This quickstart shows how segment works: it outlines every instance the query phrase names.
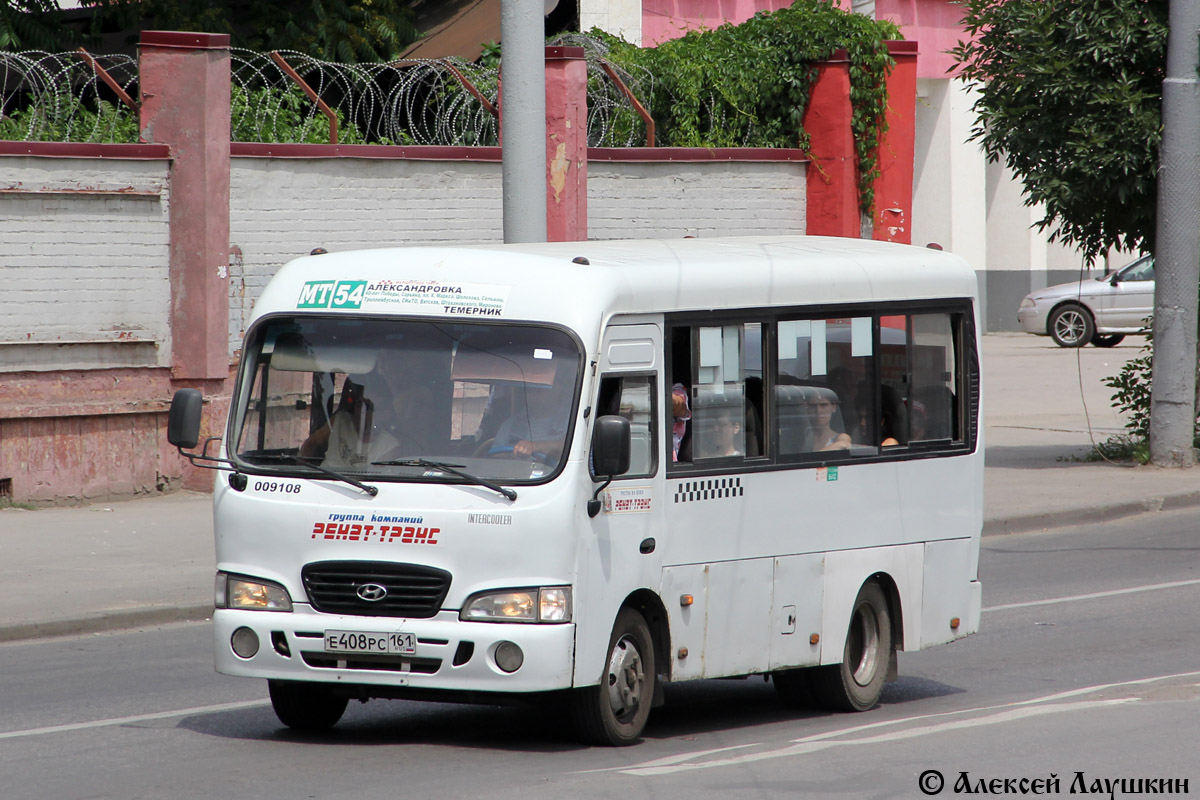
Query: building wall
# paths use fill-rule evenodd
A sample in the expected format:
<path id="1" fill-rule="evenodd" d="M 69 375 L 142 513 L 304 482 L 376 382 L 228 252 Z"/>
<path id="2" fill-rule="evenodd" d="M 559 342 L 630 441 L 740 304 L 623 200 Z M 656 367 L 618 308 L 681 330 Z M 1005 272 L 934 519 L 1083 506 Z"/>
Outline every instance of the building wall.
<path id="1" fill-rule="evenodd" d="M 725 24 L 740 24 L 762 10 L 777 10 L 791 5 L 793 0 L 642 0 L 642 45 L 649 47 L 686 34 L 690 30 L 715 28 Z M 595 2 L 598 0 L 581 0 L 581 2 Z"/>
<path id="2" fill-rule="evenodd" d="M 643 19 L 642 0 L 579 0 L 579 16 L 580 30 L 585 32 L 597 28 L 618 36 L 628 42 L 638 45 L 643 44 Z"/>

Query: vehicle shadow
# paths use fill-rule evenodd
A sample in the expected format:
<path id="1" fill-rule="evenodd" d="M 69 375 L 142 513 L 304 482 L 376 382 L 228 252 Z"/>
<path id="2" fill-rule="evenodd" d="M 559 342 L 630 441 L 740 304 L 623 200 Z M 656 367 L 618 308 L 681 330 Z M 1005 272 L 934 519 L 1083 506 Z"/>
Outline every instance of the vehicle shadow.
<path id="1" fill-rule="evenodd" d="M 279 723 L 269 705 L 232 711 L 197 714 L 180 720 L 179 727 L 208 736 L 248 741 L 289 742 L 323 746 L 354 746 L 422 744 L 528 753 L 575 752 L 589 747 L 574 740 L 567 715 L 561 704 L 541 704 L 530 706 L 498 706 L 375 700 L 365 704 L 352 702 L 339 725 L 324 733 L 303 733 L 289 729 Z M 831 711 L 787 706 L 778 699 L 772 685 L 756 675 L 745 679 L 709 680 L 670 685 L 665 690 L 665 704 L 652 712 L 643 738 L 661 741 L 764 725 L 793 723 L 833 716 Z M 880 709 L 959 693 L 964 690 L 917 677 L 906 677 L 885 686 Z"/>

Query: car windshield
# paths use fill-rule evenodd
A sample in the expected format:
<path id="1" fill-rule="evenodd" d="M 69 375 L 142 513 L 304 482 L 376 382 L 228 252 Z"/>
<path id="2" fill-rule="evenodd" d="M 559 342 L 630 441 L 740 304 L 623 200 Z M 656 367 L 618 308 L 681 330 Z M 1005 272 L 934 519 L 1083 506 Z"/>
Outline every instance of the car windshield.
<path id="1" fill-rule="evenodd" d="M 302 316 L 269 318 L 259 323 L 249 338 L 240 390 L 233 413 L 235 442 L 231 454 L 244 465 L 277 472 L 318 475 L 327 469 L 362 480 L 420 480 L 458 483 L 539 481 L 551 477 L 565 459 L 582 360 L 575 340 L 564 331 L 544 326 Z"/>

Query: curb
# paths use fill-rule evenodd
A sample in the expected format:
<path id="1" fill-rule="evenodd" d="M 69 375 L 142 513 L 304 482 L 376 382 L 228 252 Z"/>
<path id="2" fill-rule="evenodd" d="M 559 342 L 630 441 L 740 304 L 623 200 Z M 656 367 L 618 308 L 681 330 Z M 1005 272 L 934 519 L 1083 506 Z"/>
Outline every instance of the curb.
<path id="1" fill-rule="evenodd" d="M 982 536 L 992 536 L 1031 532 L 1101 522 L 1148 513 L 1178 510 L 1200 505 L 1200 490 L 1148 497 L 1141 500 L 1083 508 L 1067 509 L 1004 517 L 985 520 L 982 532 Z"/>
<path id="2" fill-rule="evenodd" d="M 199 605 L 142 607 L 89 614 L 78 618 L 0 625 L 0 643 L 12 642 L 124 630 L 140 627 L 181 622 L 192 622 L 208 620 L 212 617 L 213 608 L 211 602 Z"/>

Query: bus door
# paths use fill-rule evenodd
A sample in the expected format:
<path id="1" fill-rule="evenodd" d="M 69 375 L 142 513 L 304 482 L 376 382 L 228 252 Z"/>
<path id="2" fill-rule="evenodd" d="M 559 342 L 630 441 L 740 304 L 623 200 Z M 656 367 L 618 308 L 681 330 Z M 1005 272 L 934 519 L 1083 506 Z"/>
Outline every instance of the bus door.
<path id="1" fill-rule="evenodd" d="M 604 415 L 621 415 L 630 421 L 632 440 L 630 469 L 600 492 L 601 510 L 584 528 L 584 536 L 592 539 L 580 549 L 584 555 L 575 606 L 579 615 L 597 613 L 600 617 L 590 622 L 607 625 L 603 635 L 585 637 L 578 645 L 579 649 L 606 648 L 608 630 L 624 597 L 638 588 L 658 586 L 661 573 L 661 552 L 662 486 L 658 475 L 663 457 L 658 430 L 662 341 L 660 328 L 654 324 L 610 325 L 603 337 L 591 410 L 592 420 Z M 602 485 L 594 480 L 591 492 Z M 605 649 L 597 657 L 604 658 Z"/>

